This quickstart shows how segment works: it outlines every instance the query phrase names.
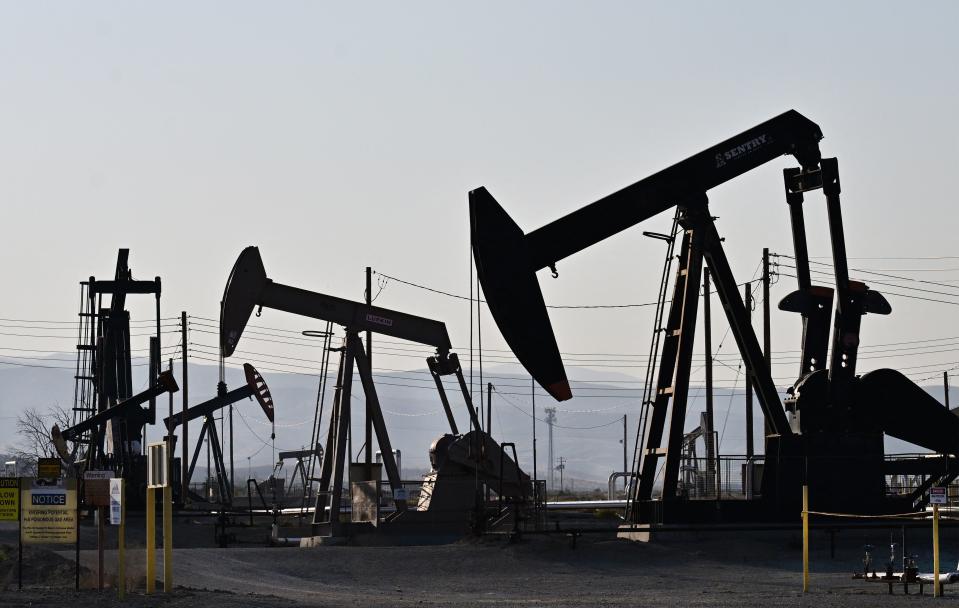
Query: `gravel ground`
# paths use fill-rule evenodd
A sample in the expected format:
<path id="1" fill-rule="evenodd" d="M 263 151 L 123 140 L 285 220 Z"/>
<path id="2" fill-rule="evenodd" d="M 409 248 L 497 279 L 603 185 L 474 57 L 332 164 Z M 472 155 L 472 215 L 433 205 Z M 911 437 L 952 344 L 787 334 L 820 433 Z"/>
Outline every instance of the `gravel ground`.
<path id="1" fill-rule="evenodd" d="M 813 552 L 812 593 L 802 595 L 799 538 L 794 534 L 733 534 L 664 539 L 647 545 L 597 537 L 580 537 L 574 550 L 564 535 L 530 537 L 512 545 L 498 539 L 466 541 L 452 545 L 424 547 L 216 548 L 175 549 L 175 593 L 143 596 L 143 550 L 128 552 L 128 569 L 134 589 L 125 605 L 146 606 L 419 606 L 713 606 L 742 608 L 752 606 L 914 606 L 918 602 L 959 603 L 959 589 L 940 600 L 915 594 L 904 596 L 900 588 L 890 597 L 884 585 L 852 580 L 851 573 L 859 564 L 863 540 L 878 544 L 877 563 L 885 560 L 889 532 L 842 532 L 838 538 L 835 558 L 831 558 L 826 535 L 818 535 Z M 112 590 L 72 592 L 61 563 L 57 570 L 60 580 L 34 581 L 26 591 L 0 591 L 0 603 L 5 606 L 119 605 Z M 953 567 L 959 534 L 949 531 L 943 561 L 947 570 Z M 88 571 L 95 569 L 96 552 L 83 550 L 80 561 Z M 929 554 L 917 537 L 909 552 Z M 115 572 L 115 554 L 107 552 L 107 573 Z M 56 554 L 59 559 L 70 561 L 71 551 Z M 84 577 L 84 584 L 91 584 L 95 577 L 89 572 Z"/>

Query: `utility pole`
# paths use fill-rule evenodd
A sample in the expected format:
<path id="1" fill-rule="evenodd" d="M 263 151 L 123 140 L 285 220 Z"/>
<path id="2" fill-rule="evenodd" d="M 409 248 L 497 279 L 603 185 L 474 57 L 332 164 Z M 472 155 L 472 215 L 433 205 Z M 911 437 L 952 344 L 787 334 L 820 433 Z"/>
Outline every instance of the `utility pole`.
<path id="1" fill-rule="evenodd" d="M 491 437 L 492 419 L 492 415 L 491 394 L 494 387 L 493 387 L 492 383 L 487 383 L 487 426 L 486 430 L 487 434 Z"/>
<path id="2" fill-rule="evenodd" d="M 156 289 L 155 298 L 156 326 L 156 332 L 155 341 L 151 336 L 151 348 L 155 349 L 154 368 L 155 373 L 151 379 L 151 386 L 155 386 L 158 377 L 162 369 L 161 350 L 161 338 L 162 334 L 161 329 L 161 310 L 160 289 Z M 143 450 L 143 455 L 147 455 L 146 426 L 145 424 L 141 443 Z M 156 402 L 155 399 L 151 401 L 151 411 L 156 411 L 155 406 Z M 155 277 L 156 286 L 160 287 L 160 277 Z"/>
<path id="3" fill-rule="evenodd" d="M 189 468 L 188 425 L 186 413 L 189 407 L 188 396 L 188 349 L 187 326 L 187 315 L 186 311 L 181 311 L 181 341 L 182 363 L 182 409 L 183 413 L 182 436 L 181 459 L 182 470 L 181 475 L 181 501 L 185 504 L 188 498 L 188 476 Z"/>
<path id="4" fill-rule="evenodd" d="M 711 320 L 710 273 L 709 267 L 703 267 L 703 280 L 704 296 L 703 309 L 705 352 L 706 414 L 706 421 L 705 436 L 707 463 L 707 484 L 712 488 L 719 490 L 716 481 L 716 469 L 714 437 L 713 364 L 712 349 Z"/>
<path id="5" fill-rule="evenodd" d="M 548 407 L 543 410 L 546 416 L 546 423 L 548 427 L 548 463 L 549 473 L 548 478 L 549 490 L 555 490 L 554 475 L 554 465 L 555 467 L 553 437 L 553 425 L 556 420 L 556 407 Z"/>
<path id="6" fill-rule="evenodd" d="M 623 420 L 623 437 L 622 441 L 623 445 L 623 467 L 622 471 L 627 474 L 629 473 L 627 466 L 627 415 L 624 413 Z M 624 491 L 626 491 L 628 487 L 629 477 L 624 475 Z"/>
<path id="7" fill-rule="evenodd" d="M 534 489 L 537 479 L 537 451 L 536 428 L 535 390 L 535 382 L 531 376 L 531 392 L 532 414 L 532 435 L 533 457 L 533 471 Z"/>
<path id="8" fill-rule="evenodd" d="M 566 458 L 564 457 L 559 457 L 559 464 L 555 467 L 560 473 L 560 483 L 561 481 L 560 493 L 564 492 L 564 473 Z"/>
<path id="9" fill-rule="evenodd" d="M 752 371 L 748 362 L 744 361 L 743 363 L 745 371 L 746 383 L 746 453 L 747 459 L 752 458 L 754 454 L 753 419 Z M 744 287 L 745 302 L 745 306 L 748 318 L 751 320 L 752 301 L 751 284 L 747 282 Z"/>
<path id="10" fill-rule="evenodd" d="M 222 412 L 219 419 L 220 423 L 221 451 L 221 460 L 224 462 L 222 475 L 227 476 L 225 461 L 227 453 L 226 447 L 228 434 L 226 430 L 227 426 L 228 415 L 226 412 Z M 230 479 L 220 477 L 220 472 L 217 470 L 217 478 L 222 480 L 222 484 L 226 485 Z"/>
<path id="11" fill-rule="evenodd" d="M 229 422 L 230 444 L 230 494 L 232 495 L 235 489 L 234 468 L 234 448 L 235 442 L 234 437 L 234 423 L 233 412 L 234 406 L 230 403 L 229 410 Z"/>
<path id="12" fill-rule="evenodd" d="M 172 431 L 168 430 L 166 439 L 167 447 L 167 469 L 172 485 L 173 465 L 175 456 L 174 451 L 175 447 L 174 442 L 175 437 Z M 173 415 L 174 401 L 174 397 L 173 392 L 169 393 L 168 408 L 168 414 L 171 419 Z M 172 357 L 168 361 L 168 368 L 172 376 L 174 367 Z"/>
<path id="13" fill-rule="evenodd" d="M 211 469 L 211 449 L 209 437 L 205 437 L 206 449 L 206 458 L 207 462 L 206 485 L 204 489 L 204 499 L 209 501 L 211 492 L 211 482 L 212 478 Z M 213 423 L 215 426 L 215 421 Z"/>
<path id="14" fill-rule="evenodd" d="M 949 382 L 948 371 L 943 371 L 944 393 L 944 403 L 947 410 L 950 409 Z"/>
<path id="15" fill-rule="evenodd" d="M 367 397 L 366 407 L 365 428 L 365 460 L 367 471 L 367 478 L 372 480 L 372 464 L 373 456 L 372 445 L 373 438 L 372 417 L 372 410 L 370 404 L 369 397 Z M 366 304 L 371 307 L 372 301 L 372 271 L 371 267 L 366 267 L 365 275 L 366 283 Z M 372 332 L 367 330 L 366 335 L 367 357 L 372 370 Z"/>
<path id="16" fill-rule="evenodd" d="M 150 354 L 150 366 L 149 387 L 154 388 L 156 384 L 162 365 L 160 357 L 160 346 L 159 337 L 155 337 L 151 336 L 149 340 Z M 141 454 L 147 454 L 147 425 L 143 426 L 141 441 Z M 152 396 L 149 402 L 150 406 L 150 411 L 156 412 L 156 398 Z"/>
<path id="17" fill-rule="evenodd" d="M 766 366 L 766 370 L 771 376 L 771 323 L 770 290 L 771 281 L 770 270 L 770 256 L 768 248 L 763 248 L 763 254 L 762 263 L 763 271 L 762 275 L 763 295 L 764 356 Z M 769 418 L 764 416 L 765 421 L 764 426 L 765 434 L 768 435 L 772 433 L 772 428 Z"/>
<path id="18" fill-rule="evenodd" d="M 491 437 L 492 417 L 492 409 L 491 394 L 494 387 L 491 382 L 487 382 L 487 425 L 486 432 L 489 437 Z M 491 496 L 491 489 L 489 484 L 486 484 L 486 498 L 488 504 Z"/>
<path id="19" fill-rule="evenodd" d="M 484 414 L 483 394 L 482 390 L 483 378 L 483 371 L 482 332 L 481 321 L 482 317 L 481 312 L 481 302 L 479 281 L 477 276 L 476 322 L 477 332 L 477 347 L 478 355 L 480 408 L 479 407 L 480 425 L 481 429 L 488 429 L 488 423 L 483 420 Z"/>

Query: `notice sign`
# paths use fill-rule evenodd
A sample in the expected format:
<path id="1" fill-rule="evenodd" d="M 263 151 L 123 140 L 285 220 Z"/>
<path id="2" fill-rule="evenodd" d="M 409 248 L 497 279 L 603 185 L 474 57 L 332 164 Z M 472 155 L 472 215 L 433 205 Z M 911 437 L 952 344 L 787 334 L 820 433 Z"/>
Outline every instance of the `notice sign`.
<path id="1" fill-rule="evenodd" d="M 21 539 L 24 544 L 68 544 L 75 543 L 77 538 L 77 497 L 75 480 L 67 479 L 56 485 L 37 485 L 33 479 L 24 479 L 21 489 Z"/>
<path id="2" fill-rule="evenodd" d="M 19 478 L 0 478 L 0 521 L 17 521 L 19 517 L 18 510 L 19 501 L 18 503 Z"/>
<path id="3" fill-rule="evenodd" d="M 929 496 L 930 498 L 929 503 L 933 505 L 943 505 L 947 504 L 947 498 L 946 487 L 933 487 L 928 491 L 930 492 Z"/>

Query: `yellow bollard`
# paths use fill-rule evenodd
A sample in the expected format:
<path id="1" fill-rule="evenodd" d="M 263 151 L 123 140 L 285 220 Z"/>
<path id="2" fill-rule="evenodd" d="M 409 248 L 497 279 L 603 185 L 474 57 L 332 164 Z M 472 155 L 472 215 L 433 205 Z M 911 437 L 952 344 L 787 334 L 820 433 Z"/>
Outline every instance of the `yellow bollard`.
<path id="1" fill-rule="evenodd" d="M 118 534 L 118 600 L 125 600 L 126 580 L 125 545 L 125 527 L 126 503 L 124 491 L 125 489 L 125 480 L 120 479 L 121 489 L 121 503 L 120 520 Z"/>
<path id="2" fill-rule="evenodd" d="M 173 555 L 172 551 L 173 547 L 172 520 L 172 486 L 168 485 L 163 487 L 163 546 L 164 554 L 163 558 L 164 564 L 164 591 L 169 594 L 173 589 Z"/>
<path id="3" fill-rule="evenodd" d="M 933 542 L 934 564 L 934 597 L 940 597 L 941 593 L 940 572 L 939 530 L 939 504 L 933 504 Z"/>
<path id="4" fill-rule="evenodd" d="M 146 593 L 151 594 L 154 592 L 155 582 L 155 488 L 149 486 L 146 491 Z"/>
<path id="5" fill-rule="evenodd" d="M 803 593 L 807 593 L 809 589 L 809 539 L 808 486 L 804 485 L 802 489 L 802 496 L 803 506 L 802 515 L 803 537 Z"/>

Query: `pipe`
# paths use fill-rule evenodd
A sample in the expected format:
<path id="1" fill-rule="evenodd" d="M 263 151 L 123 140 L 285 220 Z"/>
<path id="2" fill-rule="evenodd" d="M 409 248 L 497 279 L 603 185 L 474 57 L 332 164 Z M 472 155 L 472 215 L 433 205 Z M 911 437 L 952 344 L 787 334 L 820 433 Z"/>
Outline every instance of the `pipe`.
<path id="1" fill-rule="evenodd" d="M 615 481 L 621 478 L 625 478 L 634 479 L 639 477 L 635 472 L 614 472 L 609 476 L 608 483 L 608 500 L 614 500 L 614 491 Z"/>

